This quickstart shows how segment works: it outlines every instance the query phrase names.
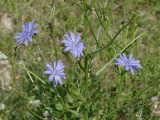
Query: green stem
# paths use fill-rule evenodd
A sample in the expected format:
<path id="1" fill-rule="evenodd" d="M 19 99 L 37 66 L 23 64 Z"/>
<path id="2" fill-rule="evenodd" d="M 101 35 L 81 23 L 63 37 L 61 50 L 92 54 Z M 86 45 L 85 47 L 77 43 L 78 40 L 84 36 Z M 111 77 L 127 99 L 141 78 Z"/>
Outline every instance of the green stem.
<path id="1" fill-rule="evenodd" d="M 107 24 L 107 26 L 103 35 L 101 39 L 100 40 L 100 41 L 103 40 L 106 34 L 107 32 L 108 34 L 108 30 L 112 19 L 113 12 L 113 8 L 114 0 L 111 0 L 111 6 L 110 11 L 109 20 Z"/>
<path id="2" fill-rule="evenodd" d="M 13 61 L 13 62 L 19 66 L 20 67 L 27 71 L 29 73 L 36 77 L 38 79 L 44 84 L 45 84 L 45 82 L 35 74 L 26 68 Z M 12 62 L 12 61 L 11 60 L 11 62 Z"/>
<path id="3" fill-rule="evenodd" d="M 56 91 L 58 97 L 60 98 L 63 108 L 64 120 L 67 120 L 66 113 L 66 109 L 63 99 L 59 93 L 58 92 L 56 88 L 55 91 L 51 88 L 49 88 L 53 90 L 50 90 L 54 93 Z M 62 89 L 62 88 L 61 87 L 61 89 Z"/>
<path id="4" fill-rule="evenodd" d="M 64 101 L 63 100 L 61 96 L 60 98 L 64 109 L 65 109 Z M 67 110 L 64 110 L 64 116 L 64 120 L 67 120 L 66 113 L 65 111 Z"/>
<path id="5" fill-rule="evenodd" d="M 26 45 L 24 45 L 25 47 L 32 55 L 36 60 L 36 61 L 39 65 L 45 69 L 48 69 L 44 66 L 43 66 L 34 54 Z"/>
<path id="6" fill-rule="evenodd" d="M 106 30 L 106 28 L 102 20 L 101 21 L 101 17 L 100 17 L 98 12 L 99 11 L 95 10 L 96 13 L 98 17 L 100 23 L 105 31 L 107 31 L 109 30 Z M 122 47 L 117 43 L 113 41 L 114 44 L 122 49 Z M 106 32 L 106 34 L 111 41 L 112 39 L 108 33 L 109 32 Z M 94 8 L 97 9 L 96 8 L 95 1 L 93 0 Z M 101 37 L 100 42 L 102 39 Z M 111 14 L 110 13 L 110 15 L 111 15 Z M 108 25 L 108 24 L 107 23 L 107 25 Z"/>
<path id="7" fill-rule="evenodd" d="M 87 21 L 85 15 L 84 13 L 84 34 L 85 46 L 87 50 L 87 45 L 88 47 L 87 42 Z M 84 0 L 84 12 L 86 12 L 86 5 L 86 1 Z M 86 14 L 87 14 L 88 13 L 86 13 Z"/>
<path id="8" fill-rule="evenodd" d="M 87 60 L 87 56 L 85 59 L 85 101 L 89 100 L 87 99 L 88 97 L 87 98 L 88 94 L 87 96 L 88 88 L 88 71 Z M 87 104 L 85 104 L 85 120 L 88 120 L 88 113 L 87 108 Z"/>
<path id="9" fill-rule="evenodd" d="M 34 39 L 33 39 L 35 42 L 42 56 L 46 63 L 47 63 L 47 62 L 39 46 L 36 40 Z"/>
<path id="10" fill-rule="evenodd" d="M 86 18 L 86 22 L 87 21 L 91 31 L 96 42 L 98 48 L 99 47 L 100 47 L 97 39 L 95 34 L 94 33 L 93 29 L 87 15 L 86 11 L 78 4 L 74 2 L 71 4 L 74 4 L 78 6 L 84 13 L 84 21 Z M 85 29 L 84 28 L 84 30 L 85 30 Z"/>
<path id="11" fill-rule="evenodd" d="M 86 0 L 84 0 L 83 4 L 84 6 L 84 37 L 86 49 L 87 49 L 87 19 L 86 15 L 87 17 L 86 4 Z M 88 59 L 87 61 L 88 57 L 85 57 L 85 101 L 87 101 L 88 96 L 87 98 L 88 86 L 88 67 L 87 63 Z M 88 120 L 88 115 L 87 104 L 84 105 L 85 111 L 85 120 Z M 98 46 L 98 42 L 96 38 L 96 40 Z M 90 23 L 89 21 L 88 23 Z"/>
<path id="12" fill-rule="evenodd" d="M 9 59 L 11 64 L 12 70 L 13 79 L 15 87 L 20 96 L 23 96 L 18 89 L 17 86 L 15 75 L 13 63 L 12 59 L 13 58 Z"/>
<path id="13" fill-rule="evenodd" d="M 131 22 L 133 20 L 134 16 L 133 16 L 129 22 L 121 28 L 110 42 L 104 47 L 92 53 L 89 54 L 94 54 L 101 51 L 107 47 L 113 42 L 123 29 L 127 27 Z"/>
<path id="14" fill-rule="evenodd" d="M 117 99 L 116 105 L 118 109 L 119 106 L 119 102 L 120 96 L 122 89 L 124 79 L 124 75 L 125 75 L 124 73 L 121 77 L 121 80 L 119 89 Z M 117 119 L 116 118 L 117 112 L 117 110 L 114 114 L 113 120 Z"/>
<path id="15" fill-rule="evenodd" d="M 58 62 L 59 58 L 58 52 L 56 44 L 55 36 L 54 25 L 54 19 L 53 17 L 52 22 L 51 29 L 53 42 L 56 55 L 56 62 Z"/>

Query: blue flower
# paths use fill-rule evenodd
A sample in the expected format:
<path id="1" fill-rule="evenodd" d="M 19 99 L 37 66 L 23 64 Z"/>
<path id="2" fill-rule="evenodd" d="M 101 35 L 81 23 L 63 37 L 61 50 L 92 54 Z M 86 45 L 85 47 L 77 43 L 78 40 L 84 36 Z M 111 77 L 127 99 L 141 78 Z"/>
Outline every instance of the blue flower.
<path id="1" fill-rule="evenodd" d="M 71 51 L 71 52 L 74 56 L 74 58 L 77 58 L 77 55 L 80 59 L 81 58 L 85 55 L 82 53 L 84 49 L 86 49 L 84 42 L 79 43 L 79 42 L 81 38 L 80 34 L 79 33 L 76 40 L 75 36 L 71 30 L 70 34 L 71 38 L 66 34 L 64 35 L 67 40 L 62 40 L 61 44 L 62 43 L 65 43 L 66 49 L 64 51 L 72 50 Z"/>
<path id="2" fill-rule="evenodd" d="M 53 67 L 47 63 L 46 64 L 46 65 L 48 69 L 48 71 L 45 71 L 44 74 L 50 74 L 49 79 L 49 81 L 52 81 L 54 77 L 55 81 L 54 87 L 56 87 L 58 83 L 58 82 L 62 85 L 63 84 L 62 79 L 62 78 L 66 79 L 65 75 L 67 74 L 63 73 L 65 65 L 62 65 L 64 64 L 60 62 L 60 59 L 57 64 L 56 66 L 56 62 L 53 62 Z"/>
<path id="3" fill-rule="evenodd" d="M 28 39 L 31 43 L 33 40 L 31 36 L 35 35 L 34 34 L 34 33 L 38 33 L 39 31 L 38 30 L 34 30 L 38 25 L 36 22 L 33 26 L 33 22 L 35 21 L 30 21 L 29 24 L 27 22 L 25 26 L 23 23 L 22 27 L 24 30 L 24 31 L 17 34 L 20 35 L 13 38 L 20 39 L 19 41 L 18 39 L 18 46 L 25 41 L 25 45 L 28 46 Z"/>
<path id="4" fill-rule="evenodd" d="M 132 54 L 131 53 L 128 59 L 124 53 L 122 55 L 120 54 L 121 59 L 117 58 L 114 59 L 117 60 L 117 63 L 114 64 L 117 65 L 119 64 L 121 66 L 127 66 L 125 67 L 126 71 L 130 70 L 133 75 L 135 74 L 134 70 L 135 68 L 138 72 L 139 68 L 143 68 L 140 64 L 140 60 L 136 60 L 134 59 Z"/>

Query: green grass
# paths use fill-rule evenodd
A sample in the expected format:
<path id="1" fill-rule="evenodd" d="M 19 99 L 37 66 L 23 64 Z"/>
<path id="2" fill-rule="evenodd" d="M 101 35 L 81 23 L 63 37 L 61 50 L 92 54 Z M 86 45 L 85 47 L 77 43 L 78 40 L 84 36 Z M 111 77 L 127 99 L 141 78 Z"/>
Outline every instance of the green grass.
<path id="1" fill-rule="evenodd" d="M 44 118 L 43 113 L 47 110 L 52 111 L 51 115 L 53 119 L 64 119 L 64 114 L 70 120 L 79 119 L 81 120 L 85 118 L 84 100 L 85 92 L 85 73 L 78 65 L 78 60 L 74 59 L 73 55 L 69 52 L 62 52 L 65 48 L 61 42 L 64 38 L 64 34 L 68 34 L 71 30 L 77 35 L 79 32 L 82 36 L 81 41 L 85 42 L 84 33 L 85 31 L 87 34 L 87 48 L 85 51 L 85 55 L 86 55 L 102 48 L 108 44 L 115 36 L 120 29 L 135 15 L 132 22 L 121 31 L 110 45 L 93 56 L 87 62 L 92 64 L 89 69 L 88 86 L 88 97 L 86 106 L 88 117 L 91 120 L 103 119 L 112 120 L 115 113 L 118 120 L 119 119 L 126 120 L 130 119 L 137 120 L 141 119 L 135 116 L 138 111 L 142 112 L 141 118 L 147 120 L 151 119 L 156 120 L 160 118 L 152 114 L 153 109 L 151 97 L 156 96 L 160 96 L 159 88 L 160 80 L 159 76 L 160 68 L 160 33 L 159 29 L 160 17 L 160 3 L 156 0 L 137 0 L 137 2 L 132 0 L 113 0 L 113 7 L 111 7 L 111 1 L 106 0 L 95 0 L 95 6 L 93 0 L 86 0 L 87 6 L 87 18 L 90 23 L 84 28 L 84 14 L 80 7 L 75 4 L 79 4 L 83 9 L 83 1 L 75 0 L 73 5 L 72 1 L 55 0 L 54 2 L 51 0 L 23 0 L 0 0 L 0 20 L 7 18 L 12 19 L 12 24 L 13 30 L 10 32 L 0 24 L 1 31 L 0 34 L 0 51 L 8 56 L 12 56 L 13 66 L 14 73 L 9 67 L 8 69 L 12 74 L 14 80 L 11 83 L 12 89 L 11 91 L 0 89 L 0 103 L 4 103 L 6 107 L 5 111 L 0 111 L 0 119 L 29 119 L 34 120 Z M 56 60 L 56 54 L 54 46 L 54 42 L 49 24 L 51 23 L 54 17 L 54 35 L 59 57 L 66 66 L 64 71 L 67 75 L 67 79 L 62 81 L 64 84 L 61 88 L 60 84 L 55 90 L 54 85 L 54 79 L 52 82 L 48 82 L 48 76 L 42 73 L 46 70 L 42 66 L 45 66 L 45 61 L 35 42 L 29 43 L 28 48 L 34 53 L 36 57 L 41 57 L 40 66 L 38 62 L 34 60 L 33 56 L 22 43 L 18 48 L 15 37 L 17 33 L 22 31 L 21 25 L 32 20 L 38 24 L 39 33 L 34 37 L 46 59 L 49 64 Z M 124 80 L 121 93 L 120 95 L 119 106 L 116 106 L 118 93 L 120 85 L 121 77 L 120 73 L 123 71 L 123 67 L 115 66 L 115 60 L 112 59 L 117 56 L 119 52 L 123 52 L 128 56 L 132 53 L 135 59 L 140 60 L 143 68 L 133 76 L 129 70 L 124 75 Z M 30 110 L 29 101 L 34 99 L 40 100 L 42 104 L 35 110 Z M 81 61 L 82 67 L 85 67 L 85 60 L 84 57 Z M 0 64 L 0 71 L 6 67 L 6 66 Z M 17 63 L 22 60 L 23 62 L 20 67 Z M 99 46 L 95 45 L 97 39 Z M 21 97 L 16 89 L 23 95 Z M 133 42 L 127 47 L 126 47 L 132 40 Z M 17 88 L 15 87 L 15 81 L 17 85 Z M 41 81 L 45 81 L 44 85 Z"/>

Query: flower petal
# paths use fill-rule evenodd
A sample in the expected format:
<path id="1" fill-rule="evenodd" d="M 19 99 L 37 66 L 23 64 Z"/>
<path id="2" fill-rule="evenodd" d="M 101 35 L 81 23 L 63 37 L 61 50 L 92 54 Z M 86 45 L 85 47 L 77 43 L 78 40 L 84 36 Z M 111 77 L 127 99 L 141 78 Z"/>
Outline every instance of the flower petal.
<path id="1" fill-rule="evenodd" d="M 31 31 L 32 27 L 34 21 L 30 21 L 29 24 L 29 31 Z"/>
<path id="2" fill-rule="evenodd" d="M 130 54 L 129 59 L 129 61 L 130 63 L 133 57 L 133 54 Z"/>
<path id="3" fill-rule="evenodd" d="M 58 81 L 62 86 L 63 83 L 61 77 L 60 77 L 56 75 L 55 77 L 55 81 Z"/>
<path id="4" fill-rule="evenodd" d="M 125 64 L 125 62 L 118 58 L 113 58 L 116 60 L 117 60 L 118 64 L 119 63 Z"/>
<path id="5" fill-rule="evenodd" d="M 48 70 L 49 71 L 45 71 L 44 74 L 52 74 L 52 72 Z"/>
<path id="6" fill-rule="evenodd" d="M 129 66 L 127 64 L 125 69 L 126 69 L 127 72 L 129 70 Z"/>
<path id="7" fill-rule="evenodd" d="M 23 38 L 19 40 L 18 41 L 18 46 L 22 43 L 24 42 L 24 38 Z"/>
<path id="8" fill-rule="evenodd" d="M 134 76 L 135 73 L 133 67 L 130 67 L 131 72 Z"/>
<path id="9" fill-rule="evenodd" d="M 38 23 L 35 23 L 32 28 L 31 31 L 37 27 L 38 25 Z"/>
<path id="10" fill-rule="evenodd" d="M 16 36 L 13 38 L 18 39 L 23 38 L 23 36 Z"/>
<path id="11" fill-rule="evenodd" d="M 75 43 L 76 41 L 75 40 L 75 36 L 73 32 L 71 31 L 70 30 L 70 35 L 73 42 Z"/>
<path id="12" fill-rule="evenodd" d="M 39 33 L 39 31 L 37 30 L 32 30 L 31 32 L 32 34 Z"/>
<path id="13" fill-rule="evenodd" d="M 60 70 L 64 68 L 65 66 L 66 65 L 62 65 L 64 64 L 60 62 L 60 59 L 57 64 L 57 68 L 56 69 Z"/>
<path id="14" fill-rule="evenodd" d="M 65 52 L 72 49 L 72 47 L 66 47 L 65 51 L 64 49 Z"/>
<path id="15" fill-rule="evenodd" d="M 77 58 L 77 51 L 74 47 L 72 50 L 72 54 L 74 55 L 74 58 Z"/>
<path id="16" fill-rule="evenodd" d="M 62 40 L 61 43 L 70 44 L 72 44 L 72 42 L 68 40 Z"/>
<path id="17" fill-rule="evenodd" d="M 56 69 L 56 62 L 53 62 L 53 66 L 54 64 L 53 68 Z"/>
<path id="18" fill-rule="evenodd" d="M 72 42 L 71 38 L 66 34 L 65 33 L 64 37 L 71 42 Z"/>
<path id="19" fill-rule="evenodd" d="M 126 63 L 128 60 L 128 59 L 124 53 L 122 55 Z"/>
<path id="20" fill-rule="evenodd" d="M 53 71 L 53 69 L 50 64 L 46 63 L 47 68 L 51 71 Z"/>
<path id="21" fill-rule="evenodd" d="M 53 80 L 54 76 L 55 75 L 50 75 L 48 80 L 51 81 Z"/>
<path id="22" fill-rule="evenodd" d="M 31 36 L 28 36 L 29 41 L 32 42 L 33 40 Z"/>
<path id="23" fill-rule="evenodd" d="M 54 87 L 56 87 L 58 83 L 58 81 L 56 79 L 55 82 Z"/>
<path id="24" fill-rule="evenodd" d="M 79 41 L 81 40 L 81 35 L 79 34 L 77 35 L 76 44 L 80 42 Z"/>
<path id="25" fill-rule="evenodd" d="M 28 46 L 28 40 L 26 38 L 25 42 L 25 45 Z"/>
<path id="26" fill-rule="evenodd" d="M 23 31 L 28 31 L 27 25 L 26 27 L 23 23 L 22 28 L 25 30 Z"/>

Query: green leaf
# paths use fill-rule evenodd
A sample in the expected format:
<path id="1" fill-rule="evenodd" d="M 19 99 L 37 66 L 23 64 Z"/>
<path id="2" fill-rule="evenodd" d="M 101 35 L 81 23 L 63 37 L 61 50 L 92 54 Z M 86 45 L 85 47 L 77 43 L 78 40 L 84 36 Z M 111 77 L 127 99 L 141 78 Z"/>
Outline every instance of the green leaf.
<path id="1" fill-rule="evenodd" d="M 80 115 L 77 111 L 71 110 L 69 108 L 69 111 L 76 115 Z"/>
<path id="2" fill-rule="evenodd" d="M 56 109 L 60 111 L 64 110 L 63 109 L 63 108 L 62 104 L 59 103 L 55 105 Z"/>
<path id="3" fill-rule="evenodd" d="M 69 88 L 70 91 L 74 93 L 74 95 L 80 96 L 81 94 L 77 91 L 73 90 L 75 89 Z"/>
<path id="4" fill-rule="evenodd" d="M 49 107 L 46 107 L 44 108 L 50 111 L 53 111 L 53 109 Z"/>
<path id="5" fill-rule="evenodd" d="M 67 97 L 70 103 L 73 103 L 73 100 L 71 96 L 67 93 Z"/>

